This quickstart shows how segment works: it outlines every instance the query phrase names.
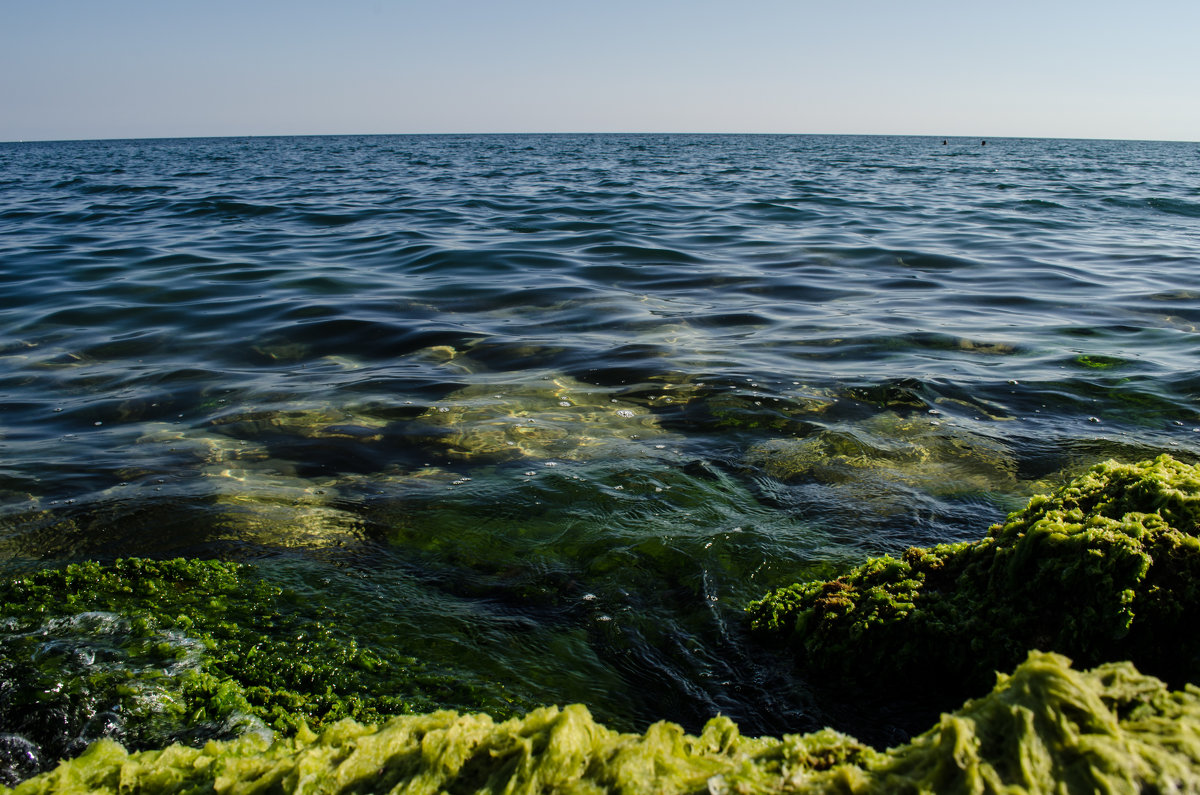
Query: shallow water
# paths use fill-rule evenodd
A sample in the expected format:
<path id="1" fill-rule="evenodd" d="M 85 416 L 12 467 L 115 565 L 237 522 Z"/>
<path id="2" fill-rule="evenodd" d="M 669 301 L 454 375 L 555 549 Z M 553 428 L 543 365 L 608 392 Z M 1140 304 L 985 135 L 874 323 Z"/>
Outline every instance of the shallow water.
<path id="1" fill-rule="evenodd" d="M 341 614 L 346 627 L 472 681 L 504 689 L 517 705 L 585 701 L 599 720 L 625 730 L 668 718 L 693 729 L 720 711 L 751 734 L 806 730 L 827 723 L 886 738 L 901 718 L 856 710 L 798 681 L 788 664 L 746 638 L 741 608 L 773 585 L 832 574 L 870 554 L 978 536 L 1026 498 L 1103 458 L 1138 459 L 1166 451 L 1191 462 L 1200 457 L 1200 145 L 1177 143 L 867 137 L 569 135 L 263 138 L 0 144 L 0 552 L 14 568 L 80 558 L 195 556 L 255 561 Z"/>

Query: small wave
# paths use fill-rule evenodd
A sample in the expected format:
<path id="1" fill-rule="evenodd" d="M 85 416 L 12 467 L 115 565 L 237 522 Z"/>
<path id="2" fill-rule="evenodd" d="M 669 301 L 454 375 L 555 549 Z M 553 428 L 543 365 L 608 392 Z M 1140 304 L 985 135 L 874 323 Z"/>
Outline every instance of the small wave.
<path id="1" fill-rule="evenodd" d="M 1131 209 L 1147 209 L 1168 215 L 1192 218 L 1200 218 L 1200 203 L 1190 202 L 1180 199 L 1157 197 L 1150 197 L 1138 199 L 1129 199 L 1114 197 L 1108 197 L 1104 201 L 1110 204 Z"/>
<path id="2" fill-rule="evenodd" d="M 1019 204 L 1022 206 L 1041 209 L 1066 209 L 1064 205 L 1052 201 L 1036 199 L 1028 199 L 1026 200 L 1022 200 Z"/>
<path id="3" fill-rule="evenodd" d="M 197 217 L 260 217 L 284 213 L 284 208 L 273 205 L 256 204 L 239 200 L 228 196 L 214 196 L 198 199 L 191 199 L 174 202 L 168 206 L 169 210 L 184 216 Z"/>
<path id="4" fill-rule="evenodd" d="M 372 216 L 370 212 L 354 213 L 312 212 L 307 212 L 300 215 L 300 219 L 308 225 L 320 227 L 339 227 L 357 223 Z"/>
<path id="5" fill-rule="evenodd" d="M 218 262 L 213 258 L 190 252 L 174 252 L 167 254 L 160 254 L 140 260 L 139 264 L 145 267 L 156 268 L 169 268 L 181 266 L 202 265 Z"/>
<path id="6" fill-rule="evenodd" d="M 823 219 L 824 214 L 809 207 L 798 207 L 791 204 L 791 200 L 781 200 L 774 201 L 758 201 L 746 203 L 735 209 L 740 212 L 755 218 L 791 223 Z"/>
<path id="7" fill-rule="evenodd" d="M 808 345 L 831 348 L 838 356 L 875 358 L 882 355 L 897 355 L 905 351 L 939 351 L 949 353 L 988 356 L 1014 356 L 1024 352 L 1021 347 L 1008 342 L 980 340 L 933 332 L 912 332 L 903 334 L 875 335 L 860 335 L 807 340 Z"/>
<path id="8" fill-rule="evenodd" d="M 149 185 L 145 186 L 131 185 L 85 185 L 79 192 L 86 194 L 113 195 L 152 193 L 167 193 L 175 190 L 174 186 L 160 185 Z"/>
<path id="9" fill-rule="evenodd" d="M 934 252 L 908 249 L 895 249 L 872 246 L 865 247 L 821 247 L 812 249 L 814 253 L 822 254 L 840 262 L 878 266 L 899 266 L 907 270 L 938 272 L 980 268 L 984 263 L 962 257 Z"/>
<path id="10" fill-rule="evenodd" d="M 687 252 L 672 249 L 630 245 L 610 244 L 587 247 L 583 253 L 590 257 L 620 260 L 629 264 L 645 263 L 656 264 L 664 263 L 687 264 L 699 263 L 705 261 Z"/>
<path id="11" fill-rule="evenodd" d="M 530 270 L 561 269 L 567 265 L 563 259 L 532 250 L 494 249 L 465 250 L 447 249 L 427 250 L 431 247 L 420 246 L 416 249 L 424 251 L 406 262 L 405 271 L 413 273 L 429 273 L 447 271 L 466 276 L 471 274 L 490 275 L 509 273 L 522 273 Z"/>

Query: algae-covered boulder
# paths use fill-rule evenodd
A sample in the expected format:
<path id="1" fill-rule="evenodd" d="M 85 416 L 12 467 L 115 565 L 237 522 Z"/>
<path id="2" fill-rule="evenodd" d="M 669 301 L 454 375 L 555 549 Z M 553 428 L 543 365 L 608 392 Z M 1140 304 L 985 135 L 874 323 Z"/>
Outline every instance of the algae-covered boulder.
<path id="1" fill-rule="evenodd" d="M 1200 689 L 1170 692 L 1162 682 L 1140 674 L 1128 663 L 1106 665 L 1090 672 L 1077 672 L 1059 655 L 1035 653 L 1010 676 L 1001 676 L 991 693 L 942 718 L 937 725 L 908 744 L 880 753 L 831 730 L 780 738 L 745 738 L 728 718 L 713 718 L 697 737 L 668 722 L 656 723 L 643 734 L 621 734 L 596 723 L 583 706 L 538 709 L 523 718 L 497 723 L 487 716 L 446 712 L 398 717 L 375 727 L 344 720 L 317 734 L 307 730 L 272 742 L 260 736 L 131 754 L 113 740 L 98 741 L 83 755 L 18 786 L 13 793 L 192 793 L 196 792 L 415 793 L 905 793 L 1176 792 L 1200 790 Z"/>
<path id="2" fill-rule="evenodd" d="M 550 374 L 533 382 L 472 384 L 452 393 L 419 417 L 417 423 L 429 428 L 429 437 L 451 458 L 462 461 L 491 461 L 527 458 L 596 459 L 619 452 L 624 456 L 634 452 L 639 440 L 658 439 L 668 437 L 648 408 L 610 396 L 607 391 L 563 375 Z"/>
<path id="3" fill-rule="evenodd" d="M 1200 469 L 1165 456 L 1140 464 L 1101 463 L 1051 496 L 1037 496 L 981 541 L 908 550 L 903 556 L 872 559 L 835 580 L 796 584 L 773 591 L 749 608 L 753 627 L 786 639 L 796 647 L 800 664 L 813 671 L 865 682 L 938 682 L 941 687 L 978 688 L 997 670 L 1009 669 L 1031 649 L 1060 651 L 1088 665 L 1110 660 L 1131 659 L 1143 669 L 1175 682 L 1200 680 L 1200 636 L 1194 632 L 1200 613 Z"/>
<path id="4" fill-rule="evenodd" d="M 869 765 L 869 785 L 853 791 L 891 793 L 1045 793 L 1200 792 L 1200 689 L 1190 685 L 1173 692 L 1160 680 L 1142 674 L 1129 662 L 1109 663 L 1086 672 L 1075 671 L 1063 656 L 1033 651 L 1011 676 L 1000 674 L 991 693 L 941 717 L 935 726 L 906 744 L 889 750 L 878 763 Z"/>
<path id="5" fill-rule="evenodd" d="M 231 737 L 254 729 L 290 732 L 303 725 L 316 727 L 347 716 L 365 720 L 453 704 L 505 712 L 502 690 L 483 697 L 448 673 L 431 671 L 415 659 L 379 644 L 370 645 L 337 629 L 337 606 L 320 603 L 271 581 L 253 566 L 212 561 L 124 559 L 111 564 L 81 563 L 0 578 L 0 736 L 18 737 L 29 744 L 29 755 L 44 764 L 77 752 L 100 737 L 115 737 L 134 747 L 153 747 L 178 739 L 194 742 L 213 737 Z"/>
<path id="6" fill-rule="evenodd" d="M 906 491 L 913 488 L 943 499 L 984 494 L 1007 494 L 1027 496 L 1037 488 L 1017 477 L 1017 463 L 1003 439 L 927 416 L 882 412 L 854 422 L 840 422 L 823 427 L 816 425 L 804 436 L 770 439 L 755 443 L 747 449 L 744 462 L 753 469 L 783 481 L 810 480 L 839 488 L 848 498 L 877 512 L 889 513 L 911 508 L 911 495 Z"/>

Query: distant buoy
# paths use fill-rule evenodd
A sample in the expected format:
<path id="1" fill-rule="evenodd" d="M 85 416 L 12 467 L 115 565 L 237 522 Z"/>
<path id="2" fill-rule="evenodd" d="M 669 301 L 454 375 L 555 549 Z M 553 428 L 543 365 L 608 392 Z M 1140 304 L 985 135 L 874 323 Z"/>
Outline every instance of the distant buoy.
<path id="1" fill-rule="evenodd" d="M 985 146 L 986 144 L 986 140 L 982 141 L 981 142 L 981 146 Z"/>

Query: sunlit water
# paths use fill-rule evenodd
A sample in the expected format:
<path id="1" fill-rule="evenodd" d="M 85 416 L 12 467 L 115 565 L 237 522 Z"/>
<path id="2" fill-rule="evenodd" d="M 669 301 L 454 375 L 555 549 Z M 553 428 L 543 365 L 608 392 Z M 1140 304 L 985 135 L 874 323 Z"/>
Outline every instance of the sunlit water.
<path id="1" fill-rule="evenodd" d="M 799 681 L 789 663 L 747 637 L 741 610 L 772 586 L 835 573 L 871 554 L 978 536 L 1027 497 L 1106 457 L 1134 460 L 1166 451 L 1193 462 L 1200 451 L 1200 145 L 1170 143 L 850 137 L 690 136 L 439 136 L 164 140 L 0 145 L 0 551 L 12 567 L 86 558 L 195 556 L 255 561 L 342 613 L 344 626 L 528 704 L 583 702 L 612 727 L 635 730 L 662 718 L 693 728 L 720 711 L 752 734 L 807 730 L 827 723 L 886 736 L 887 716 L 861 714 Z"/>

